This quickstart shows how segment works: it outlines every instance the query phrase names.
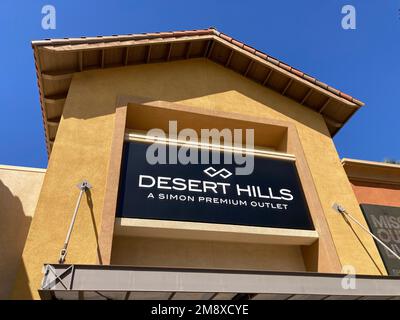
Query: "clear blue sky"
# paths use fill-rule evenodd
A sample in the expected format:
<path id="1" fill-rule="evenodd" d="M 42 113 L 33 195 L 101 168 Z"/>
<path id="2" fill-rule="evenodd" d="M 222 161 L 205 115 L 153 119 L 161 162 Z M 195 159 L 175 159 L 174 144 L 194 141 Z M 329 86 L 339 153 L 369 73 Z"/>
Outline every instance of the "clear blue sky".
<path id="1" fill-rule="evenodd" d="M 157 1 L 117 1 L 81 1 L 67 1 L 1 0 L 0 5 L 1 62 L 0 89 L 0 164 L 47 167 L 47 160 L 33 57 L 30 41 L 45 38 L 105 35 L 205 28 L 211 26 L 280 59 L 367 103 L 336 136 L 335 141 L 340 156 L 380 161 L 387 157 L 400 159 L 400 0 L 332 0 L 220 1 Z M 57 12 L 57 30 L 42 30 L 41 25 L 41 7 L 47 4 L 55 5 Z M 357 30 L 345 30 L 341 28 L 341 7 L 346 4 L 354 5 L 357 11 Z"/>

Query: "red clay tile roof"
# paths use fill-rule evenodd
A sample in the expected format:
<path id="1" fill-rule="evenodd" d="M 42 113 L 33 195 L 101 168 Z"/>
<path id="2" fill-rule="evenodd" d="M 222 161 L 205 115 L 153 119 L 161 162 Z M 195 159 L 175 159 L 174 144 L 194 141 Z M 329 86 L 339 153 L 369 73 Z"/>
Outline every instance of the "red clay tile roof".
<path id="1" fill-rule="evenodd" d="M 219 31 L 213 27 L 206 29 L 202 29 L 181 31 L 159 32 L 135 34 L 104 36 L 74 38 L 54 39 L 48 39 L 31 42 L 33 46 L 42 45 L 59 45 L 85 43 L 103 41 L 112 41 L 119 40 L 117 41 L 161 38 L 172 38 L 189 36 L 210 35 L 215 35 L 226 41 L 227 41 L 244 50 L 276 65 L 310 82 L 339 96 L 360 106 L 364 106 L 363 102 L 322 82 L 311 76 L 286 64 L 283 62 L 269 55 L 243 43 Z"/>
<path id="2" fill-rule="evenodd" d="M 57 123 L 62 114 L 49 115 L 46 110 L 46 104 L 62 101 L 65 97 L 53 97 L 49 85 L 44 81 L 60 84 L 68 76 L 75 72 L 85 71 L 82 60 L 85 50 L 103 50 L 101 62 L 98 68 L 104 68 L 104 50 L 123 48 L 129 49 L 138 45 L 142 46 L 148 44 L 147 59 L 140 63 L 148 63 L 152 54 L 151 45 L 162 43 L 166 45 L 170 44 L 169 52 L 165 58 L 168 62 L 172 44 L 178 40 L 189 44 L 192 41 L 203 40 L 202 55 L 208 58 L 248 77 L 285 95 L 323 115 L 331 134 L 334 135 L 351 116 L 364 104 L 360 101 L 275 58 L 210 27 L 207 29 L 180 31 L 120 35 L 40 40 L 32 42 L 36 66 L 47 145 L 49 154 L 57 129 Z M 210 55 L 216 42 L 219 38 L 218 44 L 236 51 L 241 55 L 247 57 L 235 66 L 231 66 L 232 53 L 226 51 L 222 61 L 219 55 Z M 55 66 L 62 65 L 63 61 L 60 52 L 70 52 L 76 55 L 74 61 L 81 60 L 80 64 L 73 66 L 73 70 L 58 70 Z M 261 75 L 254 71 L 260 64 L 264 67 L 264 78 L 260 80 Z M 187 53 L 178 57 L 182 59 L 196 57 L 189 54 L 191 45 L 189 45 Z M 272 71 L 277 71 L 278 79 L 271 80 Z M 130 64 L 128 57 L 126 52 L 125 65 Z M 274 86 L 279 82 L 286 81 L 281 88 L 281 84 Z M 54 64 L 55 59 L 60 62 Z"/>

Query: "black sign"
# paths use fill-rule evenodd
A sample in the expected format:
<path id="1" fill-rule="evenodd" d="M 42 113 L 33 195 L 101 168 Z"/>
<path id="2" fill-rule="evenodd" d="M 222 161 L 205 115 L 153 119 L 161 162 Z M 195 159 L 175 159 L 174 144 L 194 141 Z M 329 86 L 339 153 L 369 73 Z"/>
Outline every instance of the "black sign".
<path id="1" fill-rule="evenodd" d="M 160 164 L 150 165 L 146 159 L 146 150 L 150 144 L 135 142 L 125 143 L 117 215 L 118 217 L 155 219 L 200 222 L 269 227 L 314 230 L 294 162 L 285 160 L 280 160 L 257 156 L 254 157 L 254 172 L 249 175 L 235 175 L 236 164 L 207 165 L 203 164 Z M 224 155 L 218 151 L 208 151 L 210 159 L 218 152 L 223 163 Z"/>
<path id="2" fill-rule="evenodd" d="M 397 254 L 400 255 L 400 207 L 383 206 L 377 205 L 361 204 L 361 208 L 367 221 L 369 227 L 372 233 L 378 237 L 383 242 L 392 250 Z M 386 268 L 389 275 L 400 276 L 400 261 L 382 245 L 376 242 L 381 256 L 384 262 Z"/>

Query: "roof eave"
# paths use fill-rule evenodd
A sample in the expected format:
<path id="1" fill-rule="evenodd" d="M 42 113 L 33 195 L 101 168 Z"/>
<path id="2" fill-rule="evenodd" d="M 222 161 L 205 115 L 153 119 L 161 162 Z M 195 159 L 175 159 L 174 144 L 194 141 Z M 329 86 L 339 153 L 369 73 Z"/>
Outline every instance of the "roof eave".
<path id="1" fill-rule="evenodd" d="M 324 117 L 332 137 L 336 134 L 350 118 L 364 103 L 270 56 L 219 32 L 214 28 L 199 30 L 110 36 L 104 37 L 90 37 L 59 39 L 52 39 L 32 41 L 32 46 L 34 53 L 38 82 L 48 153 L 50 154 L 55 137 L 54 133 L 54 126 L 57 126 L 56 120 L 50 119 L 46 113 L 46 103 L 59 103 L 56 101 L 65 101 L 65 97 L 47 97 L 45 93 L 43 78 L 49 81 L 59 81 L 71 78 L 74 72 L 86 71 L 82 58 L 85 52 L 96 50 L 100 52 L 103 61 L 101 65 L 97 66 L 99 69 L 104 68 L 104 56 L 108 50 L 126 50 L 125 62 L 121 65 L 128 65 L 128 51 L 140 46 L 150 46 L 158 44 L 167 45 L 172 46 L 183 43 L 188 44 L 188 51 L 181 59 L 191 59 L 190 50 L 191 43 L 195 41 L 206 41 L 207 45 L 201 55 L 236 71 L 249 78 L 255 80 L 265 86 L 269 86 L 269 78 L 273 72 L 283 79 L 287 79 L 286 87 L 276 90 L 282 94 L 292 98 L 289 93 L 292 87 L 301 87 L 308 88 L 304 97 L 293 99 L 319 113 Z M 76 54 L 78 64 L 74 70 L 49 70 L 41 65 L 41 56 L 47 52 L 52 54 L 63 53 Z M 246 62 L 246 68 L 242 70 L 235 70 L 235 66 L 229 65 L 233 53 Z M 227 61 L 220 61 L 212 55 L 215 46 L 226 48 Z M 252 72 L 255 66 L 260 66 L 266 70 L 266 79 L 254 79 Z M 347 111 L 344 119 L 331 118 L 328 113 L 337 114 L 336 105 Z M 316 105 L 311 103 L 313 97 L 317 96 L 321 101 Z M 152 63 L 150 55 L 142 63 Z M 169 62 L 169 56 L 164 59 Z M 53 126 L 49 129 L 49 123 Z"/>

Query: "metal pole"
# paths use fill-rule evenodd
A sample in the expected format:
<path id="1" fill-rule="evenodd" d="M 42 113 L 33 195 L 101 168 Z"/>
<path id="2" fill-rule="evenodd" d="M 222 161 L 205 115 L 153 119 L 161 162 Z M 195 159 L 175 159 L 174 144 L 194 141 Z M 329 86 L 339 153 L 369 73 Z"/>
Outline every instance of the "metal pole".
<path id="1" fill-rule="evenodd" d="M 358 225 L 366 232 L 371 236 L 394 256 L 399 260 L 400 260 L 400 256 L 391 249 L 381 240 L 371 232 L 364 226 L 355 218 L 345 210 L 345 208 L 340 205 L 336 204 L 332 207 L 340 213 L 345 215 Z"/>
<path id="2" fill-rule="evenodd" d="M 67 250 L 70 239 L 75 222 L 80 204 L 84 192 L 85 192 L 92 187 L 89 183 L 89 182 L 85 180 L 76 186 L 80 189 L 80 191 L 76 204 L 71 223 L 70 224 L 64 244 L 62 249 L 61 250 L 59 259 L 59 263 L 62 264 L 65 262 L 65 258 L 67 254 Z"/>

